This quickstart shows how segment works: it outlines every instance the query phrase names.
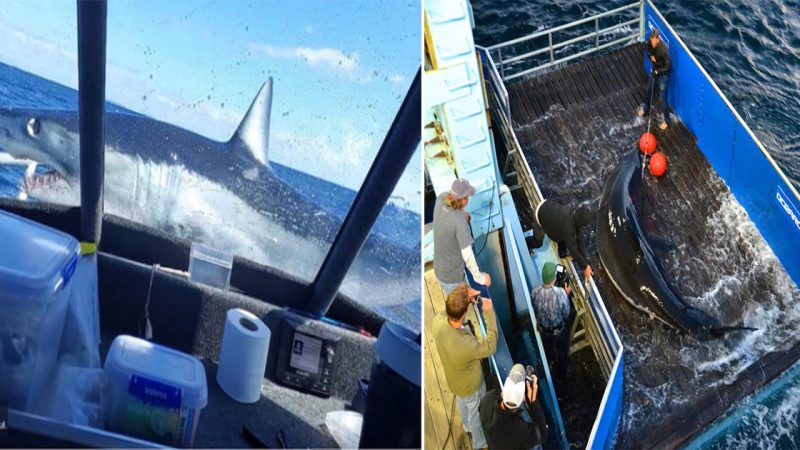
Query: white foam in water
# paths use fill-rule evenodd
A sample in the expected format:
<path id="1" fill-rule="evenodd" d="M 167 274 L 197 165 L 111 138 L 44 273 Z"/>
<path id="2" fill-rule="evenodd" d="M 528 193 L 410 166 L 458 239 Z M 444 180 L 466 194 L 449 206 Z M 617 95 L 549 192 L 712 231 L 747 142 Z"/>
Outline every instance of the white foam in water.
<path id="1" fill-rule="evenodd" d="M 739 422 L 736 426 L 726 429 L 725 436 L 710 447 L 716 449 L 763 449 L 798 448 L 798 421 L 800 414 L 800 386 L 793 386 L 778 394 L 779 397 L 776 404 L 768 398 L 764 403 L 752 403 L 739 418 Z M 752 398 L 747 398 L 749 403 Z"/>
<path id="2" fill-rule="evenodd" d="M 654 335 L 647 333 L 625 337 L 627 370 L 645 370 L 650 366 L 680 364 L 690 374 L 687 378 L 695 398 L 715 388 L 734 383 L 743 370 L 769 352 L 780 350 L 796 341 L 796 331 L 800 325 L 800 293 L 752 221 L 727 189 L 722 195 L 719 209 L 708 214 L 705 237 L 692 255 L 683 244 L 664 260 L 665 267 L 678 284 L 682 282 L 687 290 L 700 293 L 694 297 L 684 297 L 688 302 L 715 317 L 724 325 L 741 324 L 759 329 L 753 332 L 735 332 L 722 339 L 699 342 L 683 334 L 672 331 Z M 679 410 L 690 399 L 683 396 L 672 379 L 659 386 L 644 386 L 633 377 L 626 377 L 626 393 L 624 409 L 624 430 L 636 430 L 649 424 L 658 424 L 659 419 Z M 796 397 L 786 409 L 778 412 L 774 418 L 756 414 L 752 420 L 764 421 L 763 426 L 778 426 L 793 419 L 796 427 L 798 401 Z M 724 305 L 735 300 L 744 293 L 752 294 L 753 298 L 746 300 L 742 317 L 726 317 Z M 652 355 L 653 339 L 663 339 L 675 355 Z M 698 278 L 690 273 L 698 270 L 705 270 L 710 274 L 711 282 L 708 286 L 690 285 Z M 756 442 L 745 441 L 747 448 L 763 448 Z M 742 444 L 734 442 L 734 447 L 741 448 Z"/>
<path id="3" fill-rule="evenodd" d="M 106 179 L 106 193 L 105 212 L 115 215 L 192 240 L 198 241 L 269 266 L 275 267 L 307 280 L 313 278 L 327 253 L 330 243 L 321 243 L 292 233 L 270 218 L 268 213 L 256 211 L 236 194 L 178 165 L 159 164 L 133 157 L 108 148 L 106 154 L 107 173 L 124 174 L 113 179 Z M 345 294 L 373 308 L 404 304 L 418 297 L 419 281 L 417 272 L 404 267 L 390 274 L 387 269 L 372 263 L 370 252 L 362 251 L 344 281 L 341 289 Z M 79 203 L 79 187 L 70 187 L 62 181 L 37 190 L 32 193 L 36 198 L 54 203 L 75 205 Z"/>
<path id="4" fill-rule="evenodd" d="M 724 304 L 743 290 L 759 296 L 749 301 L 742 317 L 719 317 L 723 323 L 740 322 L 747 326 L 759 328 L 756 332 L 741 333 L 738 340 L 715 340 L 706 344 L 712 351 L 693 346 L 685 346 L 681 352 L 682 363 L 700 373 L 710 372 L 721 376 L 710 385 L 731 384 L 748 365 L 770 351 L 778 350 L 794 336 L 800 321 L 800 293 L 772 251 L 742 207 L 729 192 L 725 192 L 720 209 L 708 218 L 707 228 L 714 232 L 707 238 L 708 244 L 702 250 L 701 260 L 718 262 L 714 271 L 720 276 L 715 284 L 707 288 L 698 299 L 687 298 L 697 307 L 718 314 L 722 311 L 719 305 Z M 731 341 L 735 342 L 735 347 L 730 348 Z M 729 234 L 731 230 L 735 232 L 733 236 Z"/>

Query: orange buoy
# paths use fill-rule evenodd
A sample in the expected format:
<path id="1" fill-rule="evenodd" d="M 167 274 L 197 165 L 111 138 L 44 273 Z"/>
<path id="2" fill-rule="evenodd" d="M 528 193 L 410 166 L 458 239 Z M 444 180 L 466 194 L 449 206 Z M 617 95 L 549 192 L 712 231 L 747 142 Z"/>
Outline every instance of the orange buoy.
<path id="1" fill-rule="evenodd" d="M 639 146 L 641 153 L 650 155 L 654 153 L 656 149 L 656 141 L 655 137 L 652 133 L 646 132 L 640 136 Z"/>
<path id="2" fill-rule="evenodd" d="M 667 160 L 665 155 L 661 152 L 656 152 L 651 156 L 649 164 L 650 171 L 653 175 L 657 177 L 661 177 L 665 172 L 667 168 Z"/>

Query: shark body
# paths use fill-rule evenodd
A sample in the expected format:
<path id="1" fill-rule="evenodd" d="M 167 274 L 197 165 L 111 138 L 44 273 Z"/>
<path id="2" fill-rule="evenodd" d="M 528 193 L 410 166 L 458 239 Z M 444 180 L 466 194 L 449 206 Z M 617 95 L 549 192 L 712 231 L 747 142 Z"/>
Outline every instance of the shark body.
<path id="1" fill-rule="evenodd" d="M 673 290 L 651 246 L 662 244 L 658 238 L 648 236 L 641 223 L 634 201 L 639 195 L 642 179 L 639 152 L 633 151 L 623 157 L 618 167 L 611 174 L 604 187 L 597 216 L 597 247 L 603 267 L 615 287 L 626 300 L 653 320 L 659 320 L 665 324 L 701 340 L 706 340 L 719 337 L 730 331 L 750 328 L 735 326 L 722 326 L 719 321 L 703 311 L 690 305 Z"/>
<path id="2" fill-rule="evenodd" d="M 136 202 L 169 211 L 178 200 L 169 200 L 171 192 L 180 184 L 182 190 L 193 189 L 196 197 L 217 195 L 211 191 L 220 188 L 231 193 L 223 202 L 245 205 L 279 225 L 285 231 L 326 246 L 334 240 L 342 219 L 278 177 L 268 161 L 268 144 L 273 80 L 269 79 L 261 88 L 233 136 L 226 142 L 215 141 L 179 127 L 138 114 L 121 112 L 105 112 L 106 173 L 105 178 L 106 204 L 116 205 L 116 213 L 146 222 L 135 216 L 147 213 L 127 213 Z M 76 110 L 44 110 L 0 108 L 0 149 L 19 163 L 28 165 L 21 187 L 23 196 L 33 195 L 56 180 L 62 180 L 72 188 L 79 186 L 80 173 L 79 152 L 79 118 Z M 404 263 L 414 260 L 409 246 L 392 244 L 385 236 L 373 232 L 363 247 L 386 268 L 400 260 Z M 39 174 L 35 169 L 38 164 L 53 170 Z"/>

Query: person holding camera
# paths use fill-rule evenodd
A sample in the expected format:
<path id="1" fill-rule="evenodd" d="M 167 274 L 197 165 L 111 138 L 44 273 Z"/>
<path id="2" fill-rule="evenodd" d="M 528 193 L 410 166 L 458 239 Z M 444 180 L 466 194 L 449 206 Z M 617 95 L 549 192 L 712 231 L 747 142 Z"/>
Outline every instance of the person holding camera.
<path id="1" fill-rule="evenodd" d="M 490 298 L 481 298 L 481 306 L 486 326 L 486 336 L 484 340 L 480 340 L 463 325 L 470 304 L 478 303 L 478 291 L 470 288 L 467 283 L 461 283 L 448 296 L 445 303 L 445 314 L 440 313 L 433 317 L 431 329 L 433 338 L 436 344 L 448 387 L 455 396 L 461 419 L 467 430 L 472 436 L 473 448 L 482 448 L 486 446 L 486 442 L 480 421 L 478 409 L 486 390 L 481 364 L 481 360 L 494 354 L 498 338 L 498 331 L 496 318 Z"/>
<path id="2" fill-rule="evenodd" d="M 536 318 L 548 360 L 556 363 L 555 379 L 559 381 L 565 381 L 568 368 L 571 306 L 569 298 L 571 291 L 569 285 L 565 283 L 564 288 L 556 286 L 557 272 L 557 265 L 551 262 L 546 262 L 542 270 L 542 284 L 534 288 L 531 293 L 531 298 Z"/>
<path id="3" fill-rule="evenodd" d="M 482 400 L 479 409 L 481 422 L 489 448 L 500 449 L 517 449 L 530 448 L 540 445 L 546 440 L 548 433 L 548 428 L 542 407 L 537 399 L 538 391 L 538 379 L 529 365 L 527 371 L 522 364 L 515 364 L 509 373 L 502 388 L 502 393 L 497 389 L 490 390 Z M 532 422 L 527 421 L 523 418 L 520 407 L 524 404 Z"/>

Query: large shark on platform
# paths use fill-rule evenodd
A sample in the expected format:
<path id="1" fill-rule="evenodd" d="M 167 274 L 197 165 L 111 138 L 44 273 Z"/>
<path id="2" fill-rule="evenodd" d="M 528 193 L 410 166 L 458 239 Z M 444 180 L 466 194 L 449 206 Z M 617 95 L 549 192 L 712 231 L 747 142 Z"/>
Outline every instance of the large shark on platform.
<path id="1" fill-rule="evenodd" d="M 597 218 L 596 243 L 602 264 L 613 285 L 628 302 L 649 316 L 651 320 L 657 320 L 701 340 L 720 337 L 729 331 L 753 328 L 722 326 L 717 320 L 701 310 L 690 305 L 673 290 L 652 248 L 658 245 L 663 246 L 665 241 L 655 236 L 648 236 L 641 224 L 633 199 L 638 198 L 642 180 L 639 152 L 635 150 L 623 157 L 619 165 L 606 182 L 601 198 Z"/>
<path id="2" fill-rule="evenodd" d="M 167 201 L 178 183 L 183 191 L 192 190 L 193 196 L 214 195 L 221 189 L 233 194 L 216 203 L 236 203 L 226 206 L 230 209 L 245 205 L 280 226 L 284 230 L 305 239 L 322 243 L 323 249 L 334 239 L 342 220 L 279 178 L 271 168 L 267 158 L 273 80 L 269 79 L 261 88 L 233 136 L 226 142 L 214 141 L 181 128 L 138 114 L 108 111 L 105 116 L 106 165 L 105 183 L 106 205 L 114 204 L 120 215 L 126 215 L 134 199 L 140 204 L 159 203 L 159 208 L 168 212 L 175 204 Z M 66 182 L 74 192 L 79 184 L 79 120 L 77 111 L 9 109 L 0 108 L 0 151 L 29 166 L 21 186 L 23 195 L 36 195 L 37 191 L 55 182 Z M 363 248 L 389 266 L 398 259 L 411 261 L 416 256 L 373 232 Z M 52 168 L 48 173 L 35 170 L 37 164 Z M 252 226 L 255 232 L 270 233 Z M 297 248 L 298 255 L 302 255 L 304 248 Z M 185 226 L 173 223 L 169 226 Z"/>

